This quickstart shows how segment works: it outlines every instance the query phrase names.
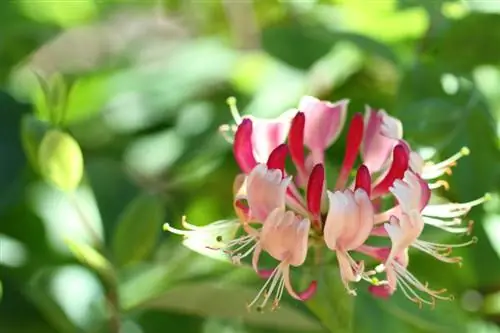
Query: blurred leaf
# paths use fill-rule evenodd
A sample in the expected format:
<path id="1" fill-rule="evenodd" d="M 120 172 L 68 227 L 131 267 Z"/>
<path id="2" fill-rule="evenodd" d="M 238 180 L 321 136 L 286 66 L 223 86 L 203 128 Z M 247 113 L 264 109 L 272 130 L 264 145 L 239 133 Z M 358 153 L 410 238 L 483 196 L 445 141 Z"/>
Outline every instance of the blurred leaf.
<path id="1" fill-rule="evenodd" d="M 66 108 L 64 113 L 63 124 L 68 125 L 85 120 L 91 117 L 101 111 L 110 94 L 108 81 L 109 75 L 106 74 L 102 75 L 98 75 L 83 77 L 77 80 L 70 88 L 68 95 Z"/>
<path id="2" fill-rule="evenodd" d="M 444 71 L 448 71 L 466 73 L 473 70 L 476 66 L 488 64 L 498 65 L 500 57 L 500 48 L 496 47 L 500 42 L 500 15 L 496 14 L 473 13 L 463 18 L 451 21 L 447 30 L 441 35 L 430 41 L 426 48 L 428 53 L 436 57 Z"/>
<path id="3" fill-rule="evenodd" d="M 132 201 L 122 214 L 118 223 L 114 236 L 112 246 L 115 259 L 119 266 L 123 266 L 140 261 L 149 255 L 155 246 L 164 220 L 164 210 L 161 203 L 156 197 L 149 195 L 141 195 Z"/>
<path id="4" fill-rule="evenodd" d="M 371 54 L 379 56 L 389 61 L 394 65 L 399 65 L 400 63 L 399 58 L 392 48 L 385 44 L 380 42 L 376 39 L 371 38 L 360 34 L 344 32 L 340 32 L 335 34 L 336 38 L 340 39 L 340 40 L 352 43 L 362 50 Z"/>
<path id="5" fill-rule="evenodd" d="M 403 9 L 407 9 L 412 7 L 427 6 L 434 6 L 438 8 L 443 4 L 449 2 L 457 2 L 460 0 L 397 0 L 397 2 L 398 8 Z"/>
<path id="6" fill-rule="evenodd" d="M 283 303 L 279 310 L 275 312 L 269 312 L 259 313 L 255 311 L 247 311 L 245 304 L 254 297 L 255 297 L 257 290 L 241 286 L 229 285 L 223 285 L 219 283 L 202 282 L 181 285 L 173 288 L 160 297 L 149 302 L 145 306 L 146 308 L 176 311 L 204 316 L 213 316 L 225 318 L 239 318 L 246 322 L 261 326 L 278 328 L 289 331 L 301 330 L 322 331 L 321 326 L 318 322 L 304 314 Z"/>
<path id="7" fill-rule="evenodd" d="M 82 152 L 78 144 L 74 138 L 68 134 L 57 130 L 51 130 L 45 134 L 38 151 L 38 161 L 42 174 L 47 181 L 60 189 L 64 191 L 70 192 L 76 189 L 80 183 L 83 176 L 83 159 Z"/>
<path id="8" fill-rule="evenodd" d="M 496 1 L 486 1 L 468 0 L 464 0 L 465 6 L 469 9 L 473 11 L 489 13 L 500 13 L 500 2 Z"/>
<path id="9" fill-rule="evenodd" d="M 65 27 L 76 25 L 87 21 L 96 15 L 97 7 L 94 0 L 80 0 L 76 2 L 72 1 L 65 2 L 63 1 L 56 2 L 50 1 L 42 1 L 20 0 L 17 3 L 20 8 L 25 14 L 33 19 L 43 22 L 57 23 L 58 24 Z"/>
<path id="10" fill-rule="evenodd" d="M 409 9 L 402 12 L 396 10 L 396 0 L 380 1 L 372 1 L 368 2 L 361 0 L 341 0 L 340 2 L 343 6 L 341 7 L 342 19 L 344 23 L 343 28 L 363 35 L 369 37 L 386 42 L 394 42 L 417 38 L 424 34 L 426 27 L 426 13 L 420 8 Z"/>
<path id="11" fill-rule="evenodd" d="M 303 26 L 294 23 L 285 25 L 270 27 L 264 30 L 262 34 L 262 42 L 264 50 L 273 56 L 293 67 L 304 70 L 308 68 L 317 60 L 329 52 L 332 46 L 332 40 L 327 31 L 322 29 L 308 26 Z"/>
<path id="12" fill-rule="evenodd" d="M 203 324 L 205 320 L 202 317 L 179 313 L 169 313 L 157 310 L 155 311 L 151 310 L 140 315 L 139 322 L 143 328 L 145 333 L 151 333 L 158 332 L 163 327 L 168 327 L 169 330 L 174 332 L 191 333 L 208 333 L 203 330 Z"/>
<path id="13" fill-rule="evenodd" d="M 93 269 L 106 279 L 108 281 L 114 281 L 114 273 L 113 268 L 110 262 L 100 253 L 96 250 L 90 246 L 86 244 L 77 242 L 66 238 L 66 242 L 70 250 L 75 256 L 79 261 Z"/>
<path id="14" fill-rule="evenodd" d="M 24 151 L 26 155 L 29 162 L 34 170 L 39 171 L 39 167 L 38 156 L 39 147 L 45 135 L 49 128 L 48 124 L 42 122 L 29 113 L 23 116 L 21 123 L 21 137 Z"/>
<path id="15" fill-rule="evenodd" d="M 49 122 L 56 125 L 61 121 L 66 109 L 67 89 L 64 79 L 59 73 L 51 75 L 47 81 L 42 76 L 36 75 L 39 84 L 34 85 L 33 97 L 33 101 L 35 108 L 35 113 L 38 119 Z"/>
<path id="16" fill-rule="evenodd" d="M 465 323 L 467 318 L 458 310 L 455 301 L 443 302 L 438 302 L 436 309 L 425 308 L 419 309 L 417 305 L 406 298 L 401 291 L 397 291 L 389 300 L 377 299 L 365 290 L 361 290 L 355 302 L 356 319 L 354 323 L 354 332 L 366 333 L 375 332 L 425 332 L 456 333 L 467 332 Z"/>
<path id="17" fill-rule="evenodd" d="M 321 322 L 330 332 L 347 333 L 352 332 L 353 324 L 360 317 L 354 317 L 354 304 L 355 298 L 347 293 L 344 286 L 340 280 L 339 272 L 336 266 L 328 268 L 324 266 L 321 268 L 318 280 L 318 289 L 312 299 L 306 302 L 306 306 L 316 315 Z"/>
<path id="18" fill-rule="evenodd" d="M 24 291 L 31 300 L 40 310 L 57 331 L 63 333 L 71 333 L 78 332 L 77 329 L 60 306 L 53 300 L 48 290 L 47 275 L 40 272 L 34 276 L 26 286 Z"/>

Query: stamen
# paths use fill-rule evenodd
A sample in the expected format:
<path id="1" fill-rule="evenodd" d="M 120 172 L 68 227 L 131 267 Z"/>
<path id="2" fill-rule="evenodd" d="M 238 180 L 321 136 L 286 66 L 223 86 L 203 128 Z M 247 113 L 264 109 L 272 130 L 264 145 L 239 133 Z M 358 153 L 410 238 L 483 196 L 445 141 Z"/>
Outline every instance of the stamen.
<path id="1" fill-rule="evenodd" d="M 273 302 L 271 310 L 274 311 L 279 308 L 279 301 L 281 300 L 285 287 L 285 283 L 283 278 L 280 282 L 276 296 Z"/>
<path id="2" fill-rule="evenodd" d="M 439 163 L 435 164 L 427 164 L 424 168 L 424 174 L 429 173 L 437 173 L 441 171 L 444 173 L 448 173 L 448 171 L 451 175 L 451 169 L 448 167 L 454 166 L 456 165 L 456 161 L 457 161 L 461 158 L 470 154 L 470 150 L 466 147 L 462 147 L 461 150 L 447 159 Z M 429 178 L 425 177 L 423 177 L 427 179 Z"/>
<path id="3" fill-rule="evenodd" d="M 453 218 L 462 216 L 468 213 L 472 207 L 479 205 L 491 199 L 491 195 L 488 193 L 482 197 L 472 201 L 464 203 L 453 203 L 443 204 L 429 205 L 424 208 L 422 213 L 425 216 L 443 218 Z"/>
<path id="4" fill-rule="evenodd" d="M 228 143 L 232 145 L 234 142 L 234 134 L 236 131 L 237 127 L 234 125 L 222 124 L 224 125 L 219 126 L 219 128 L 218 130 L 223 137 Z"/>
<path id="5" fill-rule="evenodd" d="M 440 295 L 447 291 L 446 289 L 436 290 L 429 289 L 427 283 L 424 285 L 412 274 L 404 267 L 397 262 L 393 262 L 392 265 L 396 273 L 397 279 L 397 283 L 400 288 L 405 296 L 409 299 L 416 303 L 421 307 L 423 303 L 430 305 L 434 307 L 435 303 L 435 299 L 448 300 L 453 300 L 453 295 L 445 296 Z M 412 287 L 413 286 L 418 290 L 430 296 L 430 300 L 424 298 L 417 293 Z"/>
<path id="6" fill-rule="evenodd" d="M 233 96 L 229 97 L 228 97 L 226 101 L 229 107 L 234 120 L 235 120 L 236 124 L 240 124 L 242 120 L 242 118 L 239 112 L 236 103 L 237 105 L 237 101 L 235 97 Z"/>
<path id="7" fill-rule="evenodd" d="M 278 283 L 278 289 L 276 295 L 279 296 L 281 291 L 281 284 L 284 284 L 284 281 L 282 273 L 282 264 L 279 264 L 273 271 L 267 280 L 254 299 L 247 305 L 247 309 L 249 309 L 258 302 L 262 295 L 263 296 L 263 300 L 261 304 L 257 307 L 257 311 L 262 311 L 267 303 Z M 277 296 L 273 302 L 273 308 L 277 308 L 277 303 L 279 303 L 279 299 Z M 267 287 L 271 284 L 268 290 Z"/>
<path id="8" fill-rule="evenodd" d="M 430 189 L 436 189 L 442 187 L 443 187 L 445 191 L 448 191 L 450 188 L 450 186 L 448 182 L 443 180 L 439 180 L 433 183 L 428 184 Z"/>
<path id="9" fill-rule="evenodd" d="M 165 223 L 163 226 L 163 230 L 166 231 L 168 231 L 175 234 L 185 236 L 183 237 L 187 237 L 187 235 L 193 231 L 189 230 L 182 230 L 172 227 L 169 223 Z"/>
<path id="10" fill-rule="evenodd" d="M 436 218 L 424 217 L 424 223 L 451 233 L 455 233 L 459 234 L 463 233 L 468 235 L 471 233 L 473 225 L 473 221 L 469 221 L 468 226 L 461 226 L 461 219 L 455 218 L 450 221 L 444 221 Z"/>
<path id="11" fill-rule="evenodd" d="M 461 265 L 462 259 L 461 257 L 449 257 L 452 252 L 452 249 L 462 247 L 468 246 L 477 242 L 477 237 L 473 237 L 472 239 L 466 242 L 455 244 L 446 244 L 434 243 L 421 240 L 418 240 L 413 243 L 412 246 L 428 254 L 441 261 L 449 263 L 456 263 Z"/>

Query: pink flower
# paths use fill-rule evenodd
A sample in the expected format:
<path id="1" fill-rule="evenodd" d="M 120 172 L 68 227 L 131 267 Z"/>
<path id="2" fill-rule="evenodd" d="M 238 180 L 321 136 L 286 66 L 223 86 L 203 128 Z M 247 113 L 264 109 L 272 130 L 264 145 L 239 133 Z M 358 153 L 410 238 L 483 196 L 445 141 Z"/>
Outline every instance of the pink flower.
<path id="1" fill-rule="evenodd" d="M 223 251 L 236 264 L 251 264 L 258 275 L 267 281 L 248 306 L 263 309 L 270 304 L 271 309 L 276 309 L 285 290 L 294 298 L 304 302 L 313 296 L 318 284 L 313 280 L 301 293 L 294 290 L 290 276 L 290 268 L 301 268 L 307 257 L 309 247 L 314 247 L 314 265 L 323 265 L 321 251 L 326 248 L 336 254 L 340 277 L 348 293 L 356 295 L 353 283 L 365 281 L 370 284 L 369 290 L 376 296 L 387 298 L 399 290 L 409 299 L 419 304 L 434 304 L 435 299 L 451 299 L 443 294 L 445 290 L 433 290 L 418 280 L 408 269 L 410 249 L 416 249 L 446 263 L 460 263 L 462 258 L 450 256 L 453 248 L 470 245 L 476 238 L 458 244 L 440 244 L 425 240 L 423 230 L 428 227 L 456 234 L 471 232 L 471 223 L 463 226 L 463 218 L 473 207 L 487 200 L 487 196 L 465 203 L 432 204 L 432 189 L 449 186 L 444 180 L 433 180 L 442 175 L 451 173 L 450 169 L 461 157 L 469 154 L 467 148 L 437 164 L 426 162 L 402 139 L 403 131 L 401 122 L 383 111 L 367 108 L 365 118 L 359 112 L 353 115 L 347 127 L 344 154 L 335 158 L 341 161 L 338 174 L 333 177 L 326 174 L 324 159 L 327 150 L 338 138 L 345 122 L 347 100 L 331 104 L 306 95 L 299 103 L 299 110 L 289 110 L 278 118 L 267 120 L 240 116 L 233 101 L 229 104 L 237 125 L 223 127 L 224 131 L 234 133 L 228 139 L 233 145 L 234 157 L 242 172 L 235 180 L 233 205 L 238 219 L 224 220 L 205 227 L 196 227 L 184 221 L 185 230 L 178 230 L 166 224 L 166 229 L 184 236 L 189 243 L 204 243 L 205 248 Z M 376 248 L 366 244 L 370 237 L 384 237 L 392 243 L 390 247 Z M 259 267 L 260 257 L 264 251 L 277 262 L 273 269 Z M 358 255 L 371 257 L 378 262 L 374 268 L 365 267 L 365 260 L 354 260 Z M 357 163 L 360 156 L 363 164 Z M 286 163 L 289 157 L 292 163 Z"/>
<path id="2" fill-rule="evenodd" d="M 340 134 L 344 125 L 346 117 L 348 100 L 344 100 L 334 103 L 323 101 L 311 96 L 305 96 L 300 100 L 298 109 L 304 113 L 306 119 L 304 133 L 304 145 L 310 149 L 313 159 L 313 163 L 323 163 L 324 159 L 323 152 L 334 143 Z"/>
<path id="3" fill-rule="evenodd" d="M 367 106 L 366 108 L 364 124 L 366 129 L 364 133 L 362 145 L 362 155 L 364 163 L 371 172 L 377 172 L 381 170 L 388 159 L 393 148 L 398 142 L 402 138 L 403 130 L 401 122 L 397 119 L 388 115 L 384 110 L 377 111 Z"/>
<path id="4" fill-rule="evenodd" d="M 370 178 L 360 181 L 363 185 L 357 184 L 354 192 L 349 189 L 343 191 L 337 191 L 333 193 L 328 191 L 329 203 L 329 210 L 325 221 L 324 232 L 324 240 L 327 247 L 336 252 L 343 283 L 350 294 L 355 294 L 354 290 L 350 289 L 349 282 L 356 282 L 360 280 L 364 269 L 363 263 L 357 264 L 347 251 L 355 250 L 363 244 L 369 236 L 373 227 L 374 219 L 374 209 L 369 197 L 370 184 Z M 366 167 L 362 166 L 357 175 L 361 175 L 368 172 Z"/>

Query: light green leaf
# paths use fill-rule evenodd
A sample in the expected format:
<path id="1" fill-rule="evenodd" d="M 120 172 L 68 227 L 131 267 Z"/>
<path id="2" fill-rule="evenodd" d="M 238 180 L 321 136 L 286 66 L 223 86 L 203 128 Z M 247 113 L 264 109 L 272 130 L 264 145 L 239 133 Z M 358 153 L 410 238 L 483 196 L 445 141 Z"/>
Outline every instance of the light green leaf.
<path id="1" fill-rule="evenodd" d="M 120 266 L 124 266 L 141 260 L 148 256 L 156 244 L 158 236 L 161 231 L 161 225 L 164 219 L 164 210 L 160 201 L 155 197 L 148 195 L 141 195 L 130 203 L 120 217 L 113 239 L 112 247 L 116 262 Z"/>
<path id="2" fill-rule="evenodd" d="M 95 249 L 88 245 L 83 243 L 76 242 L 70 239 L 66 239 L 66 243 L 71 252 L 72 252 L 79 261 L 93 269 L 97 272 L 104 278 L 108 281 L 114 281 L 114 273 L 113 268 L 110 262 L 100 253 Z"/>
<path id="3" fill-rule="evenodd" d="M 32 93 L 32 97 L 35 108 L 35 113 L 40 120 L 46 121 L 56 125 L 59 123 L 64 115 L 66 108 L 67 88 L 63 77 L 58 73 L 54 74 L 47 80 L 43 77 L 35 74 L 37 78 L 38 84 L 34 85 Z"/>
<path id="4" fill-rule="evenodd" d="M 57 187 L 62 191 L 71 192 L 77 188 L 83 176 L 83 156 L 80 147 L 74 138 L 68 134 L 57 130 L 50 130 L 44 137 L 40 145 L 38 152 L 38 162 L 40 166 L 41 172 L 45 180 Z"/>
<path id="5" fill-rule="evenodd" d="M 68 94 L 67 103 L 62 124 L 69 125 L 82 121 L 91 117 L 101 111 L 109 95 L 109 75 L 96 75 L 81 78 L 74 83 L 71 87 Z"/>
<path id="6" fill-rule="evenodd" d="M 17 2 L 17 4 L 23 12 L 23 13 L 31 18 L 41 22 L 54 23 L 64 27 L 73 26 L 87 21 L 97 14 L 97 8 L 95 0 L 63 1 L 41 1 L 21 0 Z"/>
<path id="7" fill-rule="evenodd" d="M 280 308 L 274 312 L 269 312 L 259 313 L 255 311 L 248 311 L 246 307 L 246 303 L 253 298 L 258 290 L 242 286 L 229 284 L 223 284 L 211 282 L 201 282 L 199 283 L 188 283 L 174 287 L 161 296 L 151 301 L 144 305 L 145 308 L 172 311 L 176 311 L 208 317 L 237 318 L 249 323 L 265 327 L 279 328 L 288 331 L 299 331 L 304 330 L 322 332 L 323 330 L 320 324 L 314 319 L 286 304 L 282 303 Z"/>

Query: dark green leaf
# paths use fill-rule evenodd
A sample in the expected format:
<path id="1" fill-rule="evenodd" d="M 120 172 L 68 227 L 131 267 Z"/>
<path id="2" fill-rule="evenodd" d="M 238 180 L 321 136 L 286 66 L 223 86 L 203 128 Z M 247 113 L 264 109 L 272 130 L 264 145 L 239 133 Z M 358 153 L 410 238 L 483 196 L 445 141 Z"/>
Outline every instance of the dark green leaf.
<path id="1" fill-rule="evenodd" d="M 164 210 L 161 203 L 157 198 L 150 195 L 141 195 L 132 201 L 122 214 L 118 223 L 112 242 L 113 253 L 116 261 L 119 266 L 123 266 L 137 262 L 147 257 L 151 252 L 155 246 L 159 235 L 161 231 L 161 226 L 164 221 Z"/>

